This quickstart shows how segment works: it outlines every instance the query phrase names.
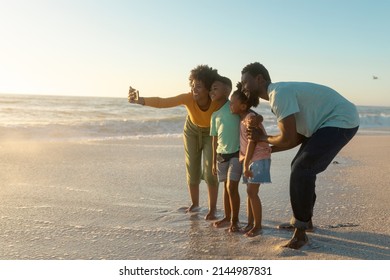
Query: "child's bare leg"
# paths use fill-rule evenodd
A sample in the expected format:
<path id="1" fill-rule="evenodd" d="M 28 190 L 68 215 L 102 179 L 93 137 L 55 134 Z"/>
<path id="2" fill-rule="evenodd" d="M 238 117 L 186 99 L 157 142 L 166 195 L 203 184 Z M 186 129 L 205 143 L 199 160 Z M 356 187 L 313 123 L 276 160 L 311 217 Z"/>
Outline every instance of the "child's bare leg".
<path id="1" fill-rule="evenodd" d="M 224 185 L 223 203 L 224 207 L 224 218 L 213 223 L 214 227 L 221 227 L 225 226 L 229 224 L 231 219 L 231 210 L 229 198 L 229 195 L 227 187 L 227 183 L 225 180 Z"/>
<path id="2" fill-rule="evenodd" d="M 205 217 L 206 220 L 215 220 L 216 218 L 216 208 L 218 193 L 218 185 L 208 185 L 208 189 L 209 205 L 209 211 L 207 215 Z"/>
<path id="3" fill-rule="evenodd" d="M 189 208 L 187 208 L 186 212 L 192 212 L 196 210 L 199 206 L 199 184 L 189 184 L 188 187 L 189 192 L 192 204 L 191 205 Z"/>
<path id="4" fill-rule="evenodd" d="M 239 226 L 238 224 L 239 220 L 238 215 L 239 217 L 240 199 L 238 188 L 238 186 L 239 182 L 231 180 L 229 180 L 228 183 L 229 196 L 231 208 L 232 213 L 231 224 L 229 231 L 231 232 L 235 232 L 239 231 Z"/>
<path id="5" fill-rule="evenodd" d="M 261 201 L 258 195 L 259 189 L 260 184 L 248 184 L 247 186 L 247 190 L 248 196 L 250 200 L 252 209 L 252 213 L 254 218 L 254 224 L 251 230 L 248 231 L 245 235 L 249 237 L 253 237 L 260 234 L 261 233 L 262 225 L 262 208 Z"/>
<path id="6" fill-rule="evenodd" d="M 245 233 L 249 231 L 253 228 L 254 224 L 254 220 L 253 216 L 251 203 L 249 198 L 247 195 L 247 214 L 248 220 L 247 225 L 243 228 L 243 232 Z"/>

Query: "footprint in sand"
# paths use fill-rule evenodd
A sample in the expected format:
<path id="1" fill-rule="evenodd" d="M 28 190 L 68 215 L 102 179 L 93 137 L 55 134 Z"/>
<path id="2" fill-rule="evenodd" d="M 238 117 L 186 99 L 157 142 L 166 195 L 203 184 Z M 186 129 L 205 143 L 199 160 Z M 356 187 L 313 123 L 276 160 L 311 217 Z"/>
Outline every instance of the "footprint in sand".
<path id="1" fill-rule="evenodd" d="M 339 224 L 326 226 L 329 228 L 335 228 L 350 227 L 355 227 L 359 226 L 358 224 L 350 223 L 341 223 Z"/>

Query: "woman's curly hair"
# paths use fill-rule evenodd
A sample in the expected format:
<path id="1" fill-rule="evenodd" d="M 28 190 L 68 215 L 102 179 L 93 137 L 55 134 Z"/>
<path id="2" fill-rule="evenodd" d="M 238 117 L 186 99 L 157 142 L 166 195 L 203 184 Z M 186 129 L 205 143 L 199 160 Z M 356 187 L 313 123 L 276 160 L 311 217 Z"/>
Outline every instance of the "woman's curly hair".
<path id="1" fill-rule="evenodd" d="M 211 86 L 215 79 L 218 75 L 218 73 L 217 69 L 212 69 L 214 68 L 207 66 L 209 65 L 199 65 L 195 68 L 190 71 L 189 82 L 191 87 L 194 80 L 195 80 L 203 82 L 204 86 L 209 90 L 211 89 Z"/>

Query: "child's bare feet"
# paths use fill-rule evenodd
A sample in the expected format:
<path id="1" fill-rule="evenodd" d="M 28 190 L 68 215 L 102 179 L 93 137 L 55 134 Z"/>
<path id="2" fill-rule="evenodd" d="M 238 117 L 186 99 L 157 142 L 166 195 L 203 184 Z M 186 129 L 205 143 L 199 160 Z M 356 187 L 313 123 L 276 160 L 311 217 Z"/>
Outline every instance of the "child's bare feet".
<path id="1" fill-rule="evenodd" d="M 217 219 L 215 215 L 215 210 L 210 210 L 205 217 L 205 220 L 213 220 Z"/>
<path id="2" fill-rule="evenodd" d="M 228 225 L 230 222 L 230 218 L 226 217 L 224 217 L 224 218 L 213 223 L 213 226 L 217 228 L 223 227 Z"/>
<path id="3" fill-rule="evenodd" d="M 254 226 L 253 224 L 249 223 L 242 229 L 242 232 L 246 233 L 251 230 Z"/>
<path id="4" fill-rule="evenodd" d="M 232 222 L 229 228 L 229 232 L 232 233 L 241 231 L 240 230 L 240 226 L 239 228 L 238 222 Z"/>
<path id="5" fill-rule="evenodd" d="M 262 228 L 260 227 L 252 227 L 252 229 L 245 233 L 245 236 L 248 237 L 254 237 L 261 234 L 262 232 Z"/>

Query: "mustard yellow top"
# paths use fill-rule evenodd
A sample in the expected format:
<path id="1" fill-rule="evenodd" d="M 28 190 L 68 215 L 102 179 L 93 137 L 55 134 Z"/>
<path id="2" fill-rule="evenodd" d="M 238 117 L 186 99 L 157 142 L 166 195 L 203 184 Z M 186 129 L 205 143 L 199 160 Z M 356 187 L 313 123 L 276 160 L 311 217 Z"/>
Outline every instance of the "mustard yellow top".
<path id="1" fill-rule="evenodd" d="M 204 127 L 205 128 L 210 127 L 210 122 L 212 113 L 218 110 L 218 106 L 217 103 L 212 101 L 207 111 L 202 111 L 196 102 L 193 98 L 192 93 L 187 93 L 172 97 L 167 98 L 151 97 L 144 97 L 144 101 L 146 106 L 158 108 L 168 108 L 175 107 L 183 104 L 186 108 L 189 116 L 192 123 L 200 127 Z"/>

